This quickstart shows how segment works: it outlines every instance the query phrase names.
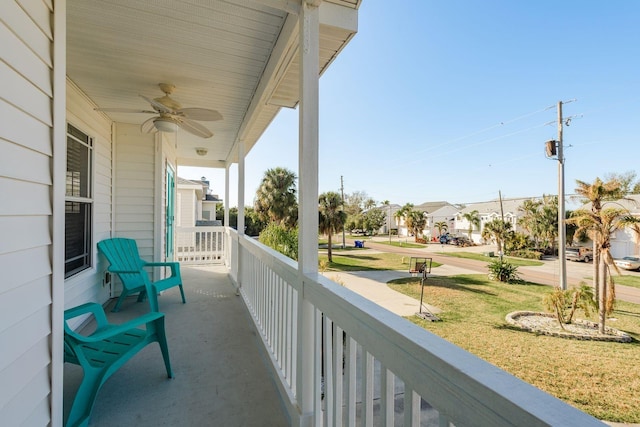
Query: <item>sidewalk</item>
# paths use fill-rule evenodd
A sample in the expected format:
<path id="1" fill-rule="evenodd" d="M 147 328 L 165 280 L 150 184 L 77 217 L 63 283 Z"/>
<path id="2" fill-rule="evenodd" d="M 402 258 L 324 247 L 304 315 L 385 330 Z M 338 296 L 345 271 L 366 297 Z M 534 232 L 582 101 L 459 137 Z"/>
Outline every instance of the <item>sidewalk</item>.
<path id="1" fill-rule="evenodd" d="M 323 274 L 328 278 L 339 283 L 343 283 L 345 287 L 353 291 L 388 310 L 402 317 L 414 315 L 420 311 L 420 301 L 389 288 L 387 282 L 392 280 L 412 276 L 406 271 L 394 270 L 388 271 L 330 272 Z M 432 269 L 430 276 L 446 276 L 462 274 L 475 274 L 475 271 L 449 265 L 442 265 Z M 442 312 L 439 308 L 428 304 L 428 278 L 427 280 L 423 304 L 424 308 L 435 314 Z"/>

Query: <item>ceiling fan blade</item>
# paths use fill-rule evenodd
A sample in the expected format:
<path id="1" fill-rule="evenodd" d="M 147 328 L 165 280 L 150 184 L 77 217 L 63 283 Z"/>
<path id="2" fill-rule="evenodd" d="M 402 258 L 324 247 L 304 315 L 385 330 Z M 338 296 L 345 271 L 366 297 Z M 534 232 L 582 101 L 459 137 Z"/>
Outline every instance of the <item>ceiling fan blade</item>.
<path id="1" fill-rule="evenodd" d="M 177 109 L 176 113 L 183 113 L 184 117 L 192 120 L 203 121 L 215 121 L 222 120 L 222 115 L 218 111 L 204 108 L 182 108 L 178 110 Z"/>
<path id="2" fill-rule="evenodd" d="M 162 103 L 158 102 L 155 100 L 147 97 L 143 95 L 138 95 L 144 99 L 160 112 L 167 113 L 172 113 L 172 110 L 168 108 L 164 105 Z"/>
<path id="3" fill-rule="evenodd" d="M 213 136 L 212 132 L 202 125 L 198 123 L 188 119 L 182 119 L 178 124 L 181 128 L 188 132 L 200 137 L 205 138 L 209 138 Z"/>
<path id="4" fill-rule="evenodd" d="M 149 119 L 142 123 L 141 127 L 141 131 L 144 133 L 150 133 L 155 129 L 154 124 L 154 120 L 158 117 L 153 117 Z"/>
<path id="5" fill-rule="evenodd" d="M 96 108 L 93 110 L 98 111 L 105 112 L 126 113 L 139 113 L 154 114 L 158 113 L 156 111 L 148 110 L 133 109 L 121 108 Z"/>

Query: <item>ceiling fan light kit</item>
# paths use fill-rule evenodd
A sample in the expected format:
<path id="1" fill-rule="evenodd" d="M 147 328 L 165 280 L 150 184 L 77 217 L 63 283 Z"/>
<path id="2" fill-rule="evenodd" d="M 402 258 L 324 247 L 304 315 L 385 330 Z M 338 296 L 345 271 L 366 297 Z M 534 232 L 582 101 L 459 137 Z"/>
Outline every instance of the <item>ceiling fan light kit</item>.
<path id="1" fill-rule="evenodd" d="M 198 155 L 201 156 L 205 156 L 208 152 L 208 150 L 206 148 L 202 147 L 197 147 L 195 150 Z"/>
<path id="2" fill-rule="evenodd" d="M 160 117 L 161 118 L 156 118 L 153 122 L 155 128 L 159 131 L 172 133 L 176 133 L 178 130 L 178 124 L 173 120 Z"/>

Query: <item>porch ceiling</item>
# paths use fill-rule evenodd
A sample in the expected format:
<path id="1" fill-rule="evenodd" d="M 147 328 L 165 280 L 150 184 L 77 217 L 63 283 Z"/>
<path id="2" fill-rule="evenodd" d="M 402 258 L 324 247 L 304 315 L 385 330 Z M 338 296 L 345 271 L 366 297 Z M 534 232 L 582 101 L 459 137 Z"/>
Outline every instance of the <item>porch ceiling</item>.
<path id="1" fill-rule="evenodd" d="M 239 139 L 245 141 L 246 153 L 250 150 L 282 107 L 296 107 L 298 100 L 298 28 L 297 23 L 300 0 L 153 0 L 141 1 L 119 0 L 67 0 L 67 76 L 100 108 L 149 109 L 149 105 L 139 95 L 151 98 L 162 96 L 158 83 L 165 82 L 174 84 L 177 90 L 171 95 L 185 107 L 200 107 L 218 110 L 224 119 L 216 122 L 200 122 L 214 133 L 213 138 L 203 139 L 181 130 L 177 133 L 178 161 L 180 165 L 221 167 L 224 162 L 238 162 L 234 146 Z M 325 0 L 320 7 L 320 65 L 322 74 L 357 31 L 357 11 L 361 0 Z M 115 122 L 139 124 L 154 116 L 148 113 L 106 113 Z M 196 155 L 195 147 L 208 148 L 207 156 Z"/>

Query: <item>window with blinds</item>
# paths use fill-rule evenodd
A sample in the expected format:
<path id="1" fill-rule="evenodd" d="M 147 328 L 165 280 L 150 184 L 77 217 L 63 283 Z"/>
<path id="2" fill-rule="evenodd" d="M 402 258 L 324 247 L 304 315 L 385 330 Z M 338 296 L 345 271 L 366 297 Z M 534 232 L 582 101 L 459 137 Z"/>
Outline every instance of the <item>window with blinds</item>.
<path id="1" fill-rule="evenodd" d="M 93 139 L 68 123 L 67 132 L 67 161 L 66 184 L 65 213 L 65 279 L 91 266 L 92 235 L 91 231 L 93 202 L 92 195 L 92 177 Z"/>

